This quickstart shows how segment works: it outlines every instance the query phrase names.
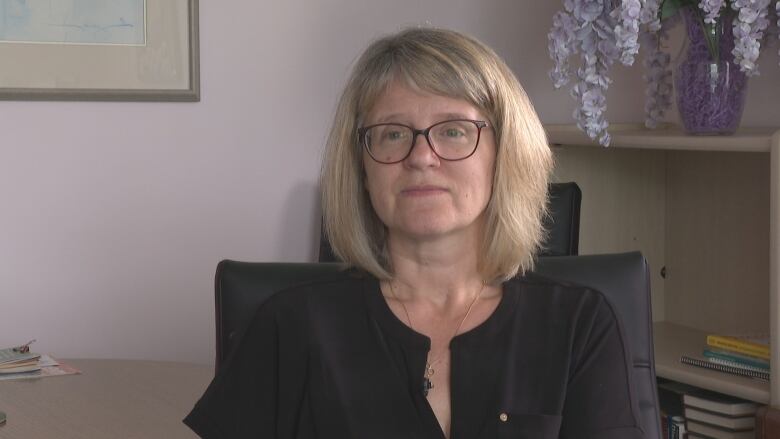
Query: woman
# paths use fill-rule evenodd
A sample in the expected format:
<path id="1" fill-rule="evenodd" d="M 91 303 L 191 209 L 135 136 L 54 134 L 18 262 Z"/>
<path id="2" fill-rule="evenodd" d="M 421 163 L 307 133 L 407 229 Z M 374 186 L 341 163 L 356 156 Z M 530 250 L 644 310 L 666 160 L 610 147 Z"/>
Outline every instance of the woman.
<path id="1" fill-rule="evenodd" d="M 274 296 L 261 308 L 238 347 L 185 422 L 205 438 L 509 438 L 642 438 L 623 338 L 612 309 L 600 293 L 527 275 L 541 240 L 551 156 L 540 121 L 511 71 L 489 48 L 471 38 L 451 31 L 416 27 L 374 42 L 357 62 L 338 107 L 323 168 L 322 181 L 326 229 L 335 253 L 353 267 L 337 277 L 293 288 Z"/>

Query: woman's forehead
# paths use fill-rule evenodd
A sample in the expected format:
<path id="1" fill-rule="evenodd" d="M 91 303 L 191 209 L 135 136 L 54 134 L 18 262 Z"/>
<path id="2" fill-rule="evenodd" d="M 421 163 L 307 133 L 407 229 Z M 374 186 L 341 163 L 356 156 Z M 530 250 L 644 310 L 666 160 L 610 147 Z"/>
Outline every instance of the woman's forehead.
<path id="1" fill-rule="evenodd" d="M 442 119 L 456 119 L 461 118 L 472 119 L 484 116 L 479 108 L 464 98 L 440 94 L 413 86 L 401 81 L 396 80 L 389 83 L 376 97 L 367 112 L 366 119 L 370 119 L 372 123 L 379 123 L 389 121 L 395 121 L 400 118 L 424 115 Z"/>

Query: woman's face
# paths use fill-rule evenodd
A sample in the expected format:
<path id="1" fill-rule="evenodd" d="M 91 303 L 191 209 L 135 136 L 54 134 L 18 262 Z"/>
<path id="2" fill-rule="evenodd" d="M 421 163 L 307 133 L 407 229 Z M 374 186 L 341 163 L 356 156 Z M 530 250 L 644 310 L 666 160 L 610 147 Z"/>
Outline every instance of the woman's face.
<path id="1" fill-rule="evenodd" d="M 366 174 L 366 186 L 375 212 L 388 229 L 391 236 L 412 238 L 419 241 L 438 238 L 453 234 L 479 232 L 484 211 L 491 197 L 496 151 L 495 139 L 492 127 L 483 128 L 477 149 L 473 155 L 460 161 L 447 161 L 439 158 L 429 146 L 425 136 L 418 134 L 411 152 L 405 160 L 394 164 L 384 164 L 374 161 L 364 149 L 363 156 L 364 167 Z M 368 114 L 364 126 L 380 123 L 399 123 L 419 129 L 424 129 L 436 123 L 453 119 L 466 119 L 487 121 L 485 115 L 467 101 L 413 90 L 401 82 L 392 82 Z"/>

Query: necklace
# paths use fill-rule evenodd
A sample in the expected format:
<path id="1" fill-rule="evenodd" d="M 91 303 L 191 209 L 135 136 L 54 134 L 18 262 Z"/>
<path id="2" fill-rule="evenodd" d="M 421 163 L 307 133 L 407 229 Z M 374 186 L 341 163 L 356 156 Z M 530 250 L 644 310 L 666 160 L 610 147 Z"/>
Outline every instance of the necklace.
<path id="1" fill-rule="evenodd" d="M 444 355 L 432 361 L 426 361 L 425 370 L 423 380 L 423 393 L 426 398 L 433 386 L 431 379 L 435 372 L 434 366 L 443 359 Z M 481 287 L 477 294 L 476 293 L 466 311 L 466 312 L 456 328 L 451 338 L 452 339 L 457 335 L 466 319 L 468 318 L 472 309 L 484 290 L 485 286 L 484 281 Z M 391 293 L 394 299 L 400 303 L 405 314 L 410 328 L 414 329 L 408 310 L 403 301 L 400 300 L 396 294 L 392 282 L 388 282 L 390 287 Z"/>

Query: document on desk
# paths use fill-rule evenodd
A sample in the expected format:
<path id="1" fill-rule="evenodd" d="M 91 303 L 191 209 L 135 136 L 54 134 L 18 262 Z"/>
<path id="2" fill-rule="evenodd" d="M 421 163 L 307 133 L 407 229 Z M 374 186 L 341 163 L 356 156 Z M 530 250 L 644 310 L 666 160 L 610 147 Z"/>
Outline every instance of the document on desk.
<path id="1" fill-rule="evenodd" d="M 22 373 L 29 373 L 37 371 L 40 369 L 39 363 L 40 355 L 36 353 L 29 352 L 29 349 L 22 351 L 20 347 L 14 348 L 0 349 L 0 376 L 12 375 Z"/>
<path id="2" fill-rule="evenodd" d="M 40 369 L 35 371 L 15 373 L 5 374 L 0 374 L 0 381 L 24 379 L 34 379 L 46 377 L 58 376 L 76 374 L 80 374 L 81 372 L 69 365 L 60 362 L 48 355 L 41 355 L 38 361 Z"/>
<path id="3" fill-rule="evenodd" d="M 14 365 L 21 363 L 25 363 L 37 360 L 41 356 L 35 353 L 29 352 L 19 352 L 12 348 L 7 348 L 5 349 L 0 349 L 0 367 L 11 367 Z"/>

